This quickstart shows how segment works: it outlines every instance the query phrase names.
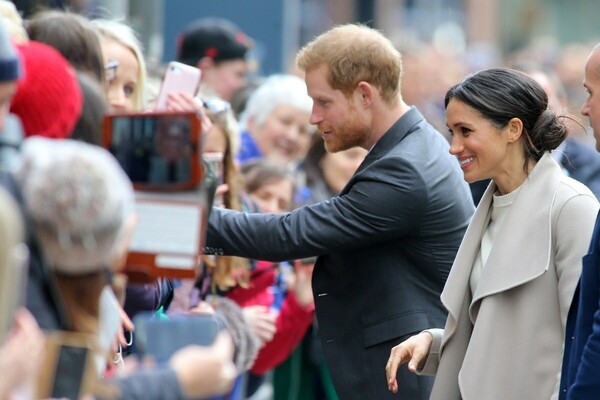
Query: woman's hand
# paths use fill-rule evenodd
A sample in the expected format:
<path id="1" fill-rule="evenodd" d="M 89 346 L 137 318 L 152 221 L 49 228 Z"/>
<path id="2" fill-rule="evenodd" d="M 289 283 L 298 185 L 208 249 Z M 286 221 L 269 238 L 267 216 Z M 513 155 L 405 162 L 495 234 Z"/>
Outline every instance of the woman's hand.
<path id="1" fill-rule="evenodd" d="M 249 306 L 242 308 L 243 315 L 246 322 L 249 326 L 251 330 L 258 338 L 262 347 L 266 343 L 272 340 L 276 332 L 276 323 L 277 315 L 269 310 L 269 308 L 264 306 L 257 305 L 255 306 Z"/>
<path id="2" fill-rule="evenodd" d="M 203 104 L 200 100 L 185 93 L 169 93 L 167 100 L 167 110 L 171 112 L 196 112 L 201 122 L 201 133 L 204 135 L 208 134 L 212 128 L 212 122 L 205 112 Z"/>
<path id="3" fill-rule="evenodd" d="M 134 332 L 134 325 L 133 323 L 121 305 L 119 305 L 119 314 L 121 322 L 121 329 L 119 329 L 117 334 L 116 343 L 117 344 L 124 348 L 131 344 L 127 340 L 125 336 L 125 331 Z"/>
<path id="4" fill-rule="evenodd" d="M 433 336 L 428 332 L 425 331 L 411 337 L 398 345 L 392 348 L 389 360 L 386 365 L 386 373 L 388 384 L 388 389 L 395 394 L 398 390 L 397 375 L 398 367 L 403 363 L 408 362 L 408 370 L 414 372 L 423 367 L 428 356 L 433 338 Z"/>

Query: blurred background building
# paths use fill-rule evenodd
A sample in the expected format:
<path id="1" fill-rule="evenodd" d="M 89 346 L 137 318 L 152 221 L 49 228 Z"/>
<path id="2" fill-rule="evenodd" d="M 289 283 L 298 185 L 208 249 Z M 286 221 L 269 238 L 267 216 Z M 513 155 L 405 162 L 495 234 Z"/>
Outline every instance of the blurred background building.
<path id="1" fill-rule="evenodd" d="M 595 0 L 430 0 L 172 0 L 13 0 L 26 17 L 41 7 L 67 7 L 86 15 L 98 15 L 128 20 L 140 34 L 149 57 L 163 61 L 172 58 L 176 33 L 192 20 L 206 16 L 221 16 L 233 20 L 257 41 L 257 56 L 265 58 L 268 65 L 266 73 L 279 72 L 287 67 L 297 49 L 312 38 L 335 24 L 357 21 L 366 23 L 383 31 L 401 46 L 417 47 L 424 42 L 430 42 L 450 51 L 465 51 L 467 47 L 476 49 L 472 57 L 501 56 L 542 40 L 546 46 L 567 44 L 572 42 L 587 43 L 596 41 L 600 36 L 597 18 L 600 13 L 600 2 Z"/>
<path id="2" fill-rule="evenodd" d="M 600 0 L 300 0 L 13 0 L 26 17 L 40 7 L 66 7 L 88 16 L 100 16 L 126 20 L 138 33 L 144 45 L 149 65 L 163 65 L 174 57 L 177 34 L 190 22 L 201 17 L 218 16 L 230 19 L 255 41 L 251 54 L 256 66 L 255 74 L 264 75 L 292 70 L 294 54 L 306 42 L 336 24 L 350 22 L 362 22 L 381 30 L 402 50 L 405 65 L 404 96 L 409 103 L 418 105 L 426 116 L 434 120 L 443 114 L 440 103 L 447 88 L 461 79 L 468 72 L 492 66 L 517 64 L 524 61 L 537 63 L 556 71 L 566 86 L 570 104 L 580 105 L 585 92 L 581 88 L 585 58 L 592 46 L 600 40 L 597 18 L 600 14 Z"/>

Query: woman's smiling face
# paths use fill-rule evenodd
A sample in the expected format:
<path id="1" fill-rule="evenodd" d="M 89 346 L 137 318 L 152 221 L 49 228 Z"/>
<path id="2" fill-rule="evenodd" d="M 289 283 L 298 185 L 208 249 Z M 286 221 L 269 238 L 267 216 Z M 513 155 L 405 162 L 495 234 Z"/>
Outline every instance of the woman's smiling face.
<path id="1" fill-rule="evenodd" d="M 506 137 L 505 129 L 500 129 L 493 125 L 491 121 L 473 108 L 455 98 L 448 103 L 446 110 L 446 123 L 452 136 L 452 142 L 449 152 L 457 157 L 464 175 L 465 180 L 470 183 L 485 179 L 497 177 L 505 170 L 505 164 L 508 160 L 508 153 L 507 148 L 509 142 Z"/>

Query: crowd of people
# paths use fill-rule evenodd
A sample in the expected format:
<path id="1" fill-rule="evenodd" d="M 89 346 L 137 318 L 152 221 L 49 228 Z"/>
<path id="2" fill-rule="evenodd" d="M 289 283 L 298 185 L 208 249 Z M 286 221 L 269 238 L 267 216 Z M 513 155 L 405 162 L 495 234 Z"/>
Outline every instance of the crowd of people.
<path id="1" fill-rule="evenodd" d="M 106 115 L 152 115 L 163 75 L 147 65 L 137 33 L 125 23 L 54 10 L 39 12 L 24 22 L 10 1 L 0 1 L 0 287 L 0 398 L 193 399 L 418 399 L 592 399 L 600 397 L 600 314 L 599 205 L 600 186 L 600 44 L 580 66 L 586 98 L 580 113 L 589 120 L 597 152 L 579 120 L 571 112 L 573 91 L 557 72 L 520 54 L 503 64 L 473 71 L 454 63 L 450 74 L 432 71 L 444 91 L 416 89 L 418 66 L 435 58 L 431 53 L 407 51 L 406 58 L 382 32 L 361 24 L 341 24 L 319 35 L 296 54 L 296 70 L 249 81 L 247 55 L 254 43 L 230 20 L 203 17 L 180 31 L 176 61 L 202 70 L 197 94 L 169 93 L 165 112 L 192 113 L 199 118 L 205 176 L 214 180 L 204 238 L 205 247 L 194 278 L 150 277 L 144 282 L 127 280 L 128 249 L 139 221 L 136 205 L 136 177 L 127 174 L 105 142 L 103 120 Z M 146 314 L 160 320 L 213 316 L 222 328 L 210 345 L 187 344 L 163 360 L 146 360 L 134 322 Z M 168 131 L 160 147 L 168 151 L 171 135 Z"/>

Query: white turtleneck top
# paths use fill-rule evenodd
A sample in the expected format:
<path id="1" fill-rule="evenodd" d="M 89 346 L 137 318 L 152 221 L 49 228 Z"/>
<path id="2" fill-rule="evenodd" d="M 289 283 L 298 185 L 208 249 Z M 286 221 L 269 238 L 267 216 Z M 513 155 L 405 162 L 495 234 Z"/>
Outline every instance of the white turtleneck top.
<path id="1" fill-rule="evenodd" d="M 494 242 L 496 238 L 504 220 L 520 189 L 520 187 L 505 195 L 494 194 L 491 208 L 488 214 L 488 223 L 482 237 L 479 252 L 474 262 L 470 277 L 470 283 L 471 293 L 474 294 L 480 279 L 482 271 L 485 267 Z"/>

